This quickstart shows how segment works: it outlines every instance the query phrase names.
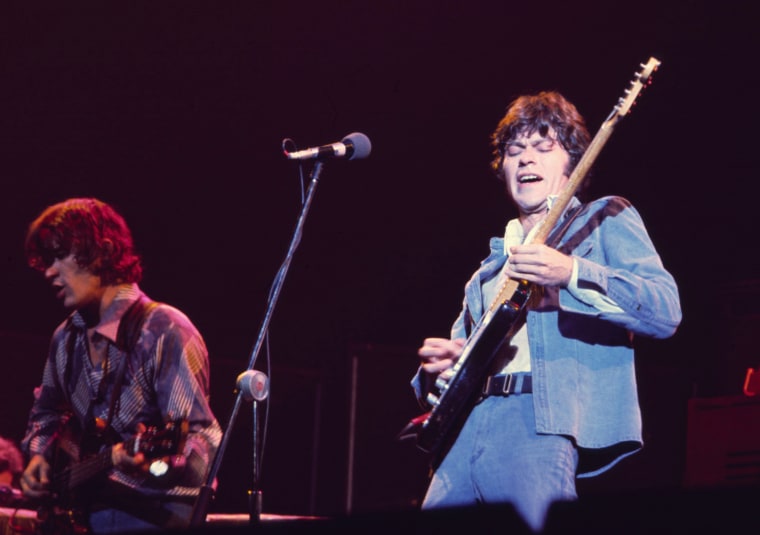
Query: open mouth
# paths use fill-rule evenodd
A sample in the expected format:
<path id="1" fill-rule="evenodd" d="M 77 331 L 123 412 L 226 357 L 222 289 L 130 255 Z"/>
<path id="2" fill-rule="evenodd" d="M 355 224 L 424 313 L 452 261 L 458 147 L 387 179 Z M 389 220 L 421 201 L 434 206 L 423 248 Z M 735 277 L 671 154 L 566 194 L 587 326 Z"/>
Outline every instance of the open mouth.
<path id="1" fill-rule="evenodd" d="M 529 183 L 538 182 L 542 180 L 542 178 L 537 175 L 533 174 L 525 174 L 527 175 L 519 176 L 518 179 L 518 183 L 522 184 Z"/>

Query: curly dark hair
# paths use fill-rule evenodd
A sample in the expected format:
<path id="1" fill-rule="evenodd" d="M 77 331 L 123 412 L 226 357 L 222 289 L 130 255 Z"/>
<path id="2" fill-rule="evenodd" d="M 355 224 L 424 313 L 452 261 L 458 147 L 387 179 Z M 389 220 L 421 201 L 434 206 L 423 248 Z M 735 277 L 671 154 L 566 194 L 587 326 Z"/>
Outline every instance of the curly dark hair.
<path id="1" fill-rule="evenodd" d="M 554 91 L 544 91 L 533 95 L 526 95 L 516 98 L 509 106 L 506 113 L 491 136 L 491 142 L 493 149 L 493 158 L 491 167 L 500 179 L 504 180 L 502 164 L 507 144 L 521 135 L 530 135 L 537 131 L 543 136 L 552 128 L 556 133 L 558 142 L 570 154 L 570 168 L 566 171 L 570 174 L 585 152 L 590 142 L 590 136 L 583 118 L 574 106 L 559 93 Z"/>
<path id="2" fill-rule="evenodd" d="M 25 249 L 28 264 L 33 268 L 43 271 L 51 265 L 55 259 L 74 254 L 78 265 L 101 277 L 103 284 L 108 284 L 139 282 L 142 277 L 141 259 L 135 251 L 131 232 L 123 218 L 110 205 L 95 198 L 72 198 L 48 207 L 30 225 L 26 236 Z"/>

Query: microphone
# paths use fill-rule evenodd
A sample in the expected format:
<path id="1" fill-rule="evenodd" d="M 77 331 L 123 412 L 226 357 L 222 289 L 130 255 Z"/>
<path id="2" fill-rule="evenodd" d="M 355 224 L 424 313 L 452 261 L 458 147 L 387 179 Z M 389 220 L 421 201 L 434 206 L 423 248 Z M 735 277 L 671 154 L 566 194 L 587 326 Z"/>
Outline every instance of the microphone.
<path id="1" fill-rule="evenodd" d="M 268 397 L 269 391 L 269 379 L 265 373 L 255 370 L 249 370 L 240 374 L 237 379 L 237 387 L 246 401 L 263 401 Z"/>
<path id="2" fill-rule="evenodd" d="M 290 152 L 283 148 L 284 153 L 287 158 L 293 160 L 302 160 L 315 159 L 322 160 L 330 158 L 346 158 L 350 160 L 367 158 L 371 151 L 371 143 L 369 139 L 365 134 L 358 132 L 354 132 L 346 136 L 339 142 L 292 152 Z"/>

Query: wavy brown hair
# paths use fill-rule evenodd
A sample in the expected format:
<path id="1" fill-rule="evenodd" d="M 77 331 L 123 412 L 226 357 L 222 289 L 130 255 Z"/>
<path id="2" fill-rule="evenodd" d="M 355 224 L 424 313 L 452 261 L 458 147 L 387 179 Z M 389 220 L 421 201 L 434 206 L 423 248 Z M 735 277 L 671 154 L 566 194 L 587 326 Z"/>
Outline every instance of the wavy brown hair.
<path id="1" fill-rule="evenodd" d="M 544 137 L 551 128 L 556 132 L 557 140 L 570 156 L 570 167 L 567 171 L 568 175 L 574 169 L 590 143 L 590 136 L 583 118 L 574 106 L 559 93 L 554 91 L 544 91 L 536 94 L 520 96 L 510 104 L 505 115 L 500 121 L 491 136 L 491 142 L 493 149 L 493 158 L 491 167 L 500 179 L 504 180 L 502 164 L 507 144 L 522 135 L 531 135 L 538 131 Z"/>
<path id="2" fill-rule="evenodd" d="M 72 198 L 46 208 L 30 225 L 26 236 L 25 249 L 28 265 L 43 272 L 57 258 L 63 258 L 73 253 L 79 266 L 87 269 L 95 275 L 100 276 L 104 284 L 109 284 L 139 282 L 142 277 L 141 259 L 135 250 L 131 232 L 122 216 L 111 206 L 95 198 Z"/>

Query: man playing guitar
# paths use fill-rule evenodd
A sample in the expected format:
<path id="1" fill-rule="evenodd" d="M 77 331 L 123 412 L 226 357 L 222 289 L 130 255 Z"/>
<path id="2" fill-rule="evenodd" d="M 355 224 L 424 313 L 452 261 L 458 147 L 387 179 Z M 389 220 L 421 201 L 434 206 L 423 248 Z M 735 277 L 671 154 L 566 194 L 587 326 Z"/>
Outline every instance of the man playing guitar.
<path id="1" fill-rule="evenodd" d="M 49 207 L 29 226 L 25 250 L 30 266 L 39 270 L 70 314 L 58 327 L 53 335 L 40 387 L 36 390 L 23 447 L 30 459 L 20 483 L 27 496 L 53 503 L 40 520 L 54 532 L 64 531 L 60 519 L 74 519 L 73 532 L 112 533 L 188 525 L 192 506 L 220 440 L 222 432 L 208 404 L 209 364 L 206 347 L 196 328 L 182 312 L 166 304 L 153 302 L 137 287 L 143 271 L 126 222 L 111 206 L 93 198 L 73 198 Z"/>
<path id="2" fill-rule="evenodd" d="M 609 196 L 584 204 L 573 194 L 562 208 L 546 243 L 531 240 L 567 186 L 590 144 L 590 136 L 576 108 L 557 92 L 546 92 L 516 98 L 492 135 L 495 171 L 517 209 L 517 217 L 508 223 L 503 237 L 491 238 L 490 253 L 466 286 L 463 308 L 448 338 L 427 338 L 418 352 L 422 364 L 412 383 L 420 402 L 434 411 L 451 392 L 452 382 L 468 369 L 457 365 L 474 359 L 478 348 L 469 343 L 498 307 L 510 308 L 498 296 L 506 281 L 516 281 L 534 288 L 516 320 L 499 334 L 486 374 L 463 414 L 462 422 L 443 448 L 435 448 L 434 472 L 422 508 L 429 509 L 501 503 L 511 503 L 530 528 L 541 531 L 552 501 L 577 499 L 575 478 L 597 475 L 642 447 L 641 418 L 637 395 L 632 334 L 664 339 L 674 333 L 682 318 L 676 281 L 664 267 L 637 211 L 624 198 Z M 426 424 L 434 428 L 438 421 L 430 416 Z M 425 426 L 420 437 L 427 444 Z"/>

